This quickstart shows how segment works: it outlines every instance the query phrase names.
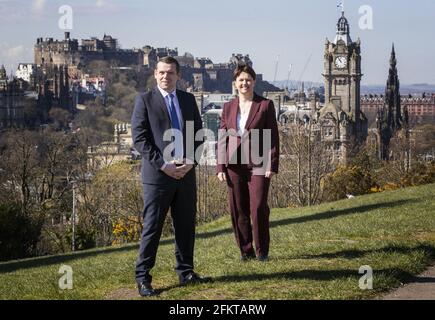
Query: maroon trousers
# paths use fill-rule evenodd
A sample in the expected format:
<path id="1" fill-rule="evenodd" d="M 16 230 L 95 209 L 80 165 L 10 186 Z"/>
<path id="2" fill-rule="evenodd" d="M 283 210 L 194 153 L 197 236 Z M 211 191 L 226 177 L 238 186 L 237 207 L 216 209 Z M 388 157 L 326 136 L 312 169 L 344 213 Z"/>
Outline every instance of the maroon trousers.
<path id="1" fill-rule="evenodd" d="M 263 175 L 253 175 L 251 170 L 245 165 L 229 165 L 227 169 L 228 199 L 231 212 L 232 222 L 236 240 L 240 248 L 242 255 L 254 255 L 253 240 L 256 248 L 255 252 L 258 257 L 263 256 L 268 256 L 270 239 L 269 228 L 269 222 L 270 210 L 267 202 L 270 180 Z"/>

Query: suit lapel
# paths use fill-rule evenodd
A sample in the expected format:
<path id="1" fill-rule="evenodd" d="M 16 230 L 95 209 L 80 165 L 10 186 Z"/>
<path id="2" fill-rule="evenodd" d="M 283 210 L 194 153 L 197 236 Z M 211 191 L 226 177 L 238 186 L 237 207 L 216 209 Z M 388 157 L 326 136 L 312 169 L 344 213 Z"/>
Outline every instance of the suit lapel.
<path id="1" fill-rule="evenodd" d="M 169 112 L 168 112 L 166 104 L 162 95 L 157 87 L 153 90 L 154 97 L 157 104 L 161 109 L 168 119 L 169 127 L 171 122 Z"/>
<path id="2" fill-rule="evenodd" d="M 247 121 L 246 122 L 245 130 L 247 130 L 249 129 L 251 124 L 260 108 L 260 103 L 257 98 L 257 96 L 254 96 L 254 98 L 252 104 Z"/>
<path id="3" fill-rule="evenodd" d="M 231 104 L 230 103 L 229 119 L 230 124 L 230 128 L 237 130 L 237 117 L 239 105 L 239 98 L 235 98 Z"/>

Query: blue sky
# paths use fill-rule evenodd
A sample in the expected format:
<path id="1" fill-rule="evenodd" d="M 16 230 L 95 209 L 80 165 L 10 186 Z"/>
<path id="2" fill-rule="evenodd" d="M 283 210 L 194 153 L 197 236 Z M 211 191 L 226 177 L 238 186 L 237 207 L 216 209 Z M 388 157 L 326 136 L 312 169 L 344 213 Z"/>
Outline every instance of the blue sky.
<path id="1" fill-rule="evenodd" d="M 195 0 L 136 1 L 131 0 L 0 0 L 0 64 L 5 64 L 9 72 L 20 62 L 33 62 L 33 45 L 38 37 L 63 38 L 63 31 L 58 27 L 59 9 L 62 5 L 69 5 L 74 11 L 72 37 L 79 39 L 95 36 L 101 38 L 106 33 L 118 38 L 123 48 L 142 47 L 147 44 L 156 47 L 177 47 L 181 54 L 187 51 L 198 57 L 210 57 L 215 63 L 228 61 L 232 53 L 250 54 L 257 72 L 262 73 L 267 80 L 273 80 L 277 58 L 279 56 L 278 80 L 286 80 L 289 66 L 293 64 L 292 79 L 318 82 L 322 82 L 323 54 L 325 38 L 333 39 L 335 35 L 335 26 L 340 13 L 336 6 L 339 0 L 316 0 L 294 1 L 285 0 L 247 1 L 221 0 L 217 1 Z M 354 41 L 360 36 L 362 47 L 363 84 L 384 84 L 387 78 L 388 64 L 392 42 L 395 43 L 400 80 L 402 84 L 421 83 L 435 83 L 435 44 L 433 32 L 435 28 L 435 0 L 406 1 L 402 0 L 344 0 L 345 12 L 351 26 L 351 36 Z M 365 17 L 358 9 L 367 4 L 373 11 L 373 30 L 361 30 L 358 22 Z"/>

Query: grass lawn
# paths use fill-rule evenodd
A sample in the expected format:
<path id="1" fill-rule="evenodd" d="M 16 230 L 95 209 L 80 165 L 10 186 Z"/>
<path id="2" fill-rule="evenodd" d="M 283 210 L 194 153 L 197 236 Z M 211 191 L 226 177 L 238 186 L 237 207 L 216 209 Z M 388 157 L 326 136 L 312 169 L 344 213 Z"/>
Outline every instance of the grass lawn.
<path id="1" fill-rule="evenodd" d="M 202 275 L 214 277 L 214 283 L 195 286 L 179 287 L 174 268 L 175 264 L 173 238 L 162 239 L 157 258 L 157 264 L 152 273 L 154 278 L 153 285 L 160 294 L 157 299 L 371 299 L 399 285 L 411 276 L 419 273 L 435 260 L 435 184 L 369 195 L 308 208 L 271 210 L 271 246 L 269 262 L 263 263 L 255 261 L 241 262 L 228 217 L 198 228 L 195 253 L 196 271 Z M 16 261 L 0 264 L 0 299 L 138 299 L 134 277 L 134 269 L 138 245 L 129 245 L 81 252 L 73 254 Z M 373 290 L 363 290 L 359 289 L 359 267 L 369 265 L 373 270 Z M 73 290 L 60 290 L 58 283 L 61 276 L 58 271 L 63 264 L 73 268 Z"/>

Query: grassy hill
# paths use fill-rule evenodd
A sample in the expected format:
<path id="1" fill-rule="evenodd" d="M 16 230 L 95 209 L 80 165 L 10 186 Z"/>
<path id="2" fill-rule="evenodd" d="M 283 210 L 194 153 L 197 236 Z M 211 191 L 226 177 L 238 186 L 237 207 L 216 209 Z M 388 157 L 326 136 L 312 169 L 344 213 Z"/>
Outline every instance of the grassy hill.
<path id="1" fill-rule="evenodd" d="M 418 187 L 364 196 L 308 208 L 273 210 L 271 216 L 271 249 L 269 262 L 240 262 L 228 217 L 198 228 L 196 246 L 196 272 L 215 278 L 213 283 L 188 287 L 179 287 L 173 269 L 175 264 L 173 238 L 162 239 L 155 268 L 153 285 L 161 294 L 155 299 L 369 299 L 398 286 L 412 275 L 421 272 L 435 257 L 435 184 Z M 0 264 L 0 299 L 138 299 L 134 278 L 134 268 L 138 245 L 129 245 L 121 247 L 94 250 L 66 255 L 16 261 Z M 73 267 L 74 290 L 60 290 L 58 284 L 60 276 L 59 270 L 63 264 Z M 373 268 L 373 290 L 360 290 L 359 285 L 359 268 L 364 265 Z"/>

